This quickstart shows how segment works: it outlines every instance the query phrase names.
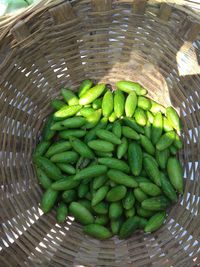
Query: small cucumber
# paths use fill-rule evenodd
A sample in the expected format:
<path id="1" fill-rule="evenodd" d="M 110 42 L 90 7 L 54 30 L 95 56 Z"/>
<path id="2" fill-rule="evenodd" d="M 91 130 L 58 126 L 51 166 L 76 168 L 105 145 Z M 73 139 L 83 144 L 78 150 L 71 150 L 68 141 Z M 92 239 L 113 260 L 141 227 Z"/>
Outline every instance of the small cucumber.
<path id="1" fill-rule="evenodd" d="M 81 105 L 67 106 L 67 105 L 63 107 L 59 110 L 54 113 L 54 120 L 62 120 L 69 117 L 73 116 L 81 109 Z"/>
<path id="2" fill-rule="evenodd" d="M 54 180 L 58 180 L 62 178 L 62 174 L 59 168 L 52 162 L 48 159 L 44 157 L 39 156 L 39 157 L 34 158 L 34 160 L 37 166 L 43 170 L 45 172 L 48 177 Z"/>
<path id="3" fill-rule="evenodd" d="M 48 149 L 45 155 L 48 159 L 49 158 L 55 154 L 59 153 L 64 152 L 71 149 L 71 145 L 69 141 L 58 141 L 54 143 L 53 143 Z"/>
<path id="4" fill-rule="evenodd" d="M 44 189 L 47 189 L 51 186 L 52 182 L 48 177 L 45 172 L 41 169 L 40 168 L 36 168 L 36 171 L 39 183 Z"/>
<path id="5" fill-rule="evenodd" d="M 121 202 L 114 202 L 110 204 L 109 209 L 109 217 L 111 220 L 115 220 L 117 219 L 121 216 L 123 212 L 123 208 Z"/>
<path id="6" fill-rule="evenodd" d="M 96 99 L 104 92 L 106 85 L 104 84 L 99 84 L 91 88 L 83 94 L 80 97 L 79 101 L 79 105 L 84 105 L 92 103 L 95 99 Z"/>
<path id="7" fill-rule="evenodd" d="M 131 171 L 133 175 L 138 176 L 140 174 L 142 167 L 142 158 L 143 160 L 142 154 L 142 150 L 140 146 L 140 145 L 135 142 L 133 142 L 129 144 L 128 151 L 128 156 L 129 164 Z"/>
<path id="8" fill-rule="evenodd" d="M 165 173 L 161 173 L 161 188 L 163 192 L 171 201 L 175 203 L 175 202 L 179 201 L 178 200 L 176 192 L 173 187 L 169 180 L 168 180 L 164 174 Z"/>
<path id="9" fill-rule="evenodd" d="M 65 151 L 67 152 L 63 152 L 55 154 L 50 158 L 51 161 L 55 163 L 73 163 L 77 161 L 79 157 L 78 155 L 79 154 L 74 151 Z"/>
<path id="10" fill-rule="evenodd" d="M 91 149 L 103 152 L 112 152 L 114 149 L 114 145 L 110 142 L 98 139 L 97 140 L 93 140 L 88 142 L 88 145 Z"/>
<path id="11" fill-rule="evenodd" d="M 155 231 L 161 227 L 161 226 L 164 222 L 166 218 L 166 212 L 160 212 L 158 213 L 157 213 L 150 218 L 147 223 L 144 229 L 145 232 L 151 232 Z"/>
<path id="12" fill-rule="evenodd" d="M 53 183 L 52 182 L 51 188 L 55 190 L 60 191 L 69 190 L 75 188 L 79 185 L 79 181 L 75 181 L 73 178 L 73 176 L 70 176 L 66 178 L 63 178 Z"/>
<path id="13" fill-rule="evenodd" d="M 103 97 L 102 104 L 102 110 L 103 116 L 108 118 L 112 113 L 114 108 L 113 92 L 112 94 L 112 92 L 108 90 L 104 95 Z"/>
<path id="14" fill-rule="evenodd" d="M 113 133 L 107 130 L 103 129 L 99 129 L 96 131 L 96 135 L 101 139 L 117 145 L 121 144 L 121 142 L 120 138 L 119 138 Z"/>
<path id="15" fill-rule="evenodd" d="M 61 171 L 66 173 L 69 174 L 75 174 L 76 170 L 72 165 L 63 163 L 57 163 L 57 165 Z"/>
<path id="16" fill-rule="evenodd" d="M 157 196 L 161 194 L 161 192 L 160 188 L 156 185 L 150 182 L 141 182 L 140 184 L 139 182 L 139 187 L 141 188 L 143 192 L 150 196 Z"/>
<path id="17" fill-rule="evenodd" d="M 123 207 L 125 210 L 129 210 L 130 209 L 134 206 L 135 202 L 135 199 L 134 194 L 132 190 L 129 190 L 126 195 L 124 199 L 122 201 Z"/>
<path id="18" fill-rule="evenodd" d="M 156 149 L 160 151 L 161 151 L 166 149 L 172 145 L 175 139 L 175 132 L 173 131 L 169 131 L 171 132 L 167 132 L 161 136 L 159 140 L 156 144 Z"/>
<path id="19" fill-rule="evenodd" d="M 132 92 L 127 96 L 125 104 L 125 111 L 126 117 L 133 117 L 133 115 L 135 111 L 137 105 L 137 101 L 138 102 L 136 93 L 134 91 Z"/>
<path id="20" fill-rule="evenodd" d="M 116 84 L 117 89 L 118 89 L 129 94 L 133 92 L 133 91 L 138 95 L 146 95 L 147 91 L 147 90 L 141 87 L 141 85 L 135 82 L 122 80 L 123 81 L 118 81 Z"/>
<path id="21" fill-rule="evenodd" d="M 105 227 L 101 225 L 97 224 L 92 224 L 88 225 L 83 228 L 83 232 L 88 235 L 101 240 L 107 239 L 112 237 L 112 233 Z"/>
<path id="22" fill-rule="evenodd" d="M 168 160 L 167 165 L 167 171 L 170 181 L 173 186 L 178 192 L 182 194 L 183 192 L 183 170 L 181 165 L 178 159 L 174 157 L 170 157 Z"/>
<path id="23" fill-rule="evenodd" d="M 103 186 L 97 190 L 95 194 L 92 199 L 92 206 L 95 206 L 103 200 L 104 200 L 104 199 L 106 196 L 109 190 L 109 186 L 105 186 L 107 185 Z"/>
<path id="24" fill-rule="evenodd" d="M 170 155 L 169 149 L 166 149 L 161 151 L 157 150 L 156 151 L 156 159 L 159 166 L 162 170 L 166 168 L 167 161 Z"/>
<path id="25" fill-rule="evenodd" d="M 94 218 L 92 214 L 91 214 L 89 210 L 79 203 L 77 202 L 72 202 L 69 207 L 69 209 L 70 213 L 74 216 L 76 220 L 84 225 L 92 224 L 94 222 Z"/>
<path id="26" fill-rule="evenodd" d="M 41 208 L 44 213 L 48 213 L 53 207 L 56 201 L 58 196 L 58 192 L 50 188 L 48 188 L 45 192 L 42 197 L 41 204 Z"/>
<path id="27" fill-rule="evenodd" d="M 87 79 L 85 79 L 80 85 L 78 91 L 78 96 L 80 97 L 84 95 L 92 86 L 93 84 L 91 80 Z"/>
<path id="28" fill-rule="evenodd" d="M 128 142 L 126 138 L 124 137 L 122 137 L 121 141 L 122 143 L 118 146 L 117 151 L 117 158 L 120 159 L 125 155 L 128 149 Z"/>
<path id="29" fill-rule="evenodd" d="M 169 200 L 164 196 L 157 196 L 159 197 L 154 197 L 146 199 L 141 203 L 142 208 L 153 211 L 158 211 L 165 210 L 170 204 Z"/>
<path id="30" fill-rule="evenodd" d="M 114 187 L 107 193 L 106 200 L 110 202 L 115 202 L 120 200 L 124 198 L 126 194 L 127 190 L 125 186 L 121 185 L 116 185 L 118 186 Z"/>
<path id="31" fill-rule="evenodd" d="M 121 160 L 113 158 L 108 158 L 104 157 L 106 158 L 100 158 L 98 159 L 98 163 L 99 163 L 108 167 L 109 168 L 119 170 L 123 171 L 121 172 L 129 173 L 130 171 L 129 165 L 125 162 Z"/>
<path id="32" fill-rule="evenodd" d="M 148 199 L 148 197 L 140 188 L 136 188 L 135 190 L 134 188 L 134 195 L 137 201 L 140 202 L 145 201 L 143 200 Z"/>
<path id="33" fill-rule="evenodd" d="M 112 130 L 113 134 L 119 138 L 121 138 L 122 130 L 122 129 L 121 125 L 119 121 L 117 121 L 113 123 Z"/>
<path id="34" fill-rule="evenodd" d="M 138 186 L 137 182 L 133 179 L 133 177 L 126 174 L 119 170 L 114 169 L 110 169 L 107 173 L 108 176 L 110 180 L 111 180 L 117 184 L 119 184 L 123 185 L 127 187 L 134 188 Z"/>
<path id="35" fill-rule="evenodd" d="M 172 126 L 174 126 L 172 127 L 178 131 L 181 131 L 182 129 L 182 124 L 179 116 L 176 110 L 172 107 L 168 107 L 166 110 L 166 114 L 167 118 Z"/>
<path id="36" fill-rule="evenodd" d="M 125 97 L 122 91 L 118 90 L 117 89 L 114 93 L 114 111 L 117 117 L 118 118 L 119 118 L 124 114 L 125 104 Z"/>
<path id="37" fill-rule="evenodd" d="M 147 122 L 147 118 L 146 114 L 144 110 L 138 107 L 139 108 L 136 108 L 134 116 L 135 118 L 136 123 L 140 125 L 141 126 L 145 126 Z"/>
<path id="38" fill-rule="evenodd" d="M 161 112 L 157 112 L 154 118 L 154 120 L 152 126 L 151 136 L 151 140 L 154 145 L 157 143 L 160 138 L 162 134 L 163 128 L 163 120 Z"/>
<path id="39" fill-rule="evenodd" d="M 135 140 L 139 140 L 140 139 L 140 135 L 134 130 L 127 126 L 122 126 L 122 135 L 127 138 Z"/>
<path id="40" fill-rule="evenodd" d="M 76 138 L 72 139 L 71 138 L 70 142 L 72 146 L 73 149 L 79 154 L 83 157 L 85 158 L 92 159 L 94 158 L 94 154 L 92 150 L 82 141 L 79 139 L 74 139 Z"/>
<path id="41" fill-rule="evenodd" d="M 144 157 L 143 160 L 143 164 L 144 168 L 147 173 L 147 174 L 149 177 L 156 185 L 161 186 L 160 176 L 160 172 L 157 166 L 153 160 L 148 157 Z"/>
<path id="42" fill-rule="evenodd" d="M 83 126 L 86 122 L 86 119 L 82 117 L 75 117 L 71 118 L 61 121 L 61 125 L 65 127 L 66 129 L 69 128 L 79 128 Z"/>
<path id="43" fill-rule="evenodd" d="M 74 181 L 78 181 L 83 179 L 97 177 L 97 176 L 105 174 L 107 171 L 107 166 L 101 165 L 92 165 L 94 166 L 90 166 L 83 169 L 77 173 L 74 177 Z"/>
<path id="44" fill-rule="evenodd" d="M 122 225 L 120 229 L 119 236 L 120 239 L 125 239 L 131 236 L 135 230 L 137 230 L 139 226 L 139 221 L 138 217 L 130 217 L 132 218 L 128 218 Z"/>
<path id="45" fill-rule="evenodd" d="M 150 99 L 147 99 L 149 98 L 143 96 L 139 96 L 138 99 L 138 101 L 137 106 L 142 109 L 145 110 L 150 110 L 152 104 L 151 103 Z"/>
<path id="46" fill-rule="evenodd" d="M 78 105 L 79 103 L 78 97 L 76 96 L 74 92 L 73 93 L 70 89 L 66 89 L 64 88 L 62 89 L 61 90 L 61 94 L 66 102 L 68 102 L 66 103 L 70 106 Z"/>
<path id="47" fill-rule="evenodd" d="M 64 223 L 68 214 L 68 209 L 65 203 L 61 202 L 58 207 L 56 213 L 56 218 L 58 223 Z"/>
<path id="48" fill-rule="evenodd" d="M 141 134 L 140 135 L 140 139 L 141 145 L 146 152 L 151 155 L 154 155 L 155 153 L 155 148 L 151 141 L 145 136 Z"/>

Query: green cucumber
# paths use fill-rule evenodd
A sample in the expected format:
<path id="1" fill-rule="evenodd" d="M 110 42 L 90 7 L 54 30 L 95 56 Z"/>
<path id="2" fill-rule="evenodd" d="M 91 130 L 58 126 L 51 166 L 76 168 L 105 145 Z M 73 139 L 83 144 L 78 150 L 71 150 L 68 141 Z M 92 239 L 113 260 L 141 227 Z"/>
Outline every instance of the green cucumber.
<path id="1" fill-rule="evenodd" d="M 117 89 L 114 93 L 114 111 L 117 117 L 118 118 L 119 118 L 124 114 L 125 104 L 125 97 L 122 91 L 118 90 Z"/>
<path id="2" fill-rule="evenodd" d="M 127 187 L 134 188 L 138 186 L 137 182 L 135 181 L 133 177 L 126 174 L 119 170 L 114 169 L 110 169 L 107 173 L 108 176 L 110 180 L 116 183 L 117 184 L 123 185 Z"/>
<path id="3" fill-rule="evenodd" d="M 104 95 L 103 97 L 102 104 L 102 110 L 103 116 L 108 118 L 112 113 L 114 108 L 114 103 L 113 96 L 112 92 L 108 90 Z"/>
<path id="4" fill-rule="evenodd" d="M 83 169 L 78 172 L 74 177 L 74 181 L 78 181 L 83 179 L 97 177 L 97 176 L 105 174 L 107 171 L 107 166 L 101 165 L 92 165 L 94 166 L 90 166 Z"/>
<path id="5" fill-rule="evenodd" d="M 74 216 L 76 220 L 84 225 L 88 225 L 93 223 L 94 222 L 94 218 L 92 214 L 91 214 L 89 210 L 79 203 L 77 202 L 72 202 L 69 207 L 69 212 Z"/>
<path id="6" fill-rule="evenodd" d="M 141 85 L 135 82 L 122 80 L 123 81 L 118 81 L 116 84 L 117 89 L 118 89 L 129 94 L 134 91 L 137 95 L 146 95 L 147 91 L 147 90 L 141 87 Z"/>
<path id="7" fill-rule="evenodd" d="M 79 105 L 84 105 L 92 103 L 95 99 L 96 99 L 104 92 L 106 85 L 104 84 L 99 84 L 91 88 L 83 94 L 80 97 L 79 101 Z"/>
<path id="8" fill-rule="evenodd" d="M 143 160 L 142 154 L 142 150 L 140 146 L 140 145 L 135 142 L 133 142 L 129 144 L 128 151 L 128 156 L 129 164 L 131 171 L 133 175 L 138 176 L 140 174 L 142 167 L 142 158 Z"/>
<path id="9" fill-rule="evenodd" d="M 41 204 L 41 208 L 44 213 L 48 213 L 53 207 L 56 201 L 58 196 L 58 192 L 52 189 L 53 188 L 48 188 L 45 192 L 42 197 Z"/>
<path id="10" fill-rule="evenodd" d="M 182 194 L 183 192 L 183 170 L 181 165 L 178 159 L 174 157 L 170 157 L 168 160 L 167 165 L 167 171 L 170 181 L 173 186 L 178 192 Z"/>
<path id="11" fill-rule="evenodd" d="M 162 134 L 163 128 L 163 120 L 161 112 L 157 112 L 154 118 L 154 120 L 152 126 L 151 136 L 151 140 L 154 145 L 157 143 L 160 138 Z"/>
<path id="12" fill-rule="evenodd" d="M 66 102 L 68 102 L 66 103 L 70 106 L 78 105 L 79 103 L 78 97 L 76 96 L 74 92 L 73 93 L 70 89 L 66 89 L 64 88 L 62 89 L 61 90 L 61 94 Z"/>
<path id="13" fill-rule="evenodd" d="M 166 212 L 160 212 L 158 213 L 157 213 L 150 218 L 147 223 L 144 229 L 145 232 L 151 232 L 155 231 L 161 227 L 161 226 L 164 222 L 166 218 Z"/>
<path id="14" fill-rule="evenodd" d="M 137 104 L 138 101 L 136 93 L 134 91 L 130 93 L 127 97 L 125 103 L 125 111 L 126 117 L 131 117 L 129 118 L 133 117 L 133 115 L 135 111 Z"/>

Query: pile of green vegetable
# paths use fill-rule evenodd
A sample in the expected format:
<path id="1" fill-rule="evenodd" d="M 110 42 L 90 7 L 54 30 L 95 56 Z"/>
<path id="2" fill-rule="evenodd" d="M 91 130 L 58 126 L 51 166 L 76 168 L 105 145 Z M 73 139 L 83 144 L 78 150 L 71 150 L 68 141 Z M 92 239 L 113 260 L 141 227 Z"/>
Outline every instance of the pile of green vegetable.
<path id="1" fill-rule="evenodd" d="M 171 107 L 166 108 L 145 96 L 148 91 L 136 83 L 128 81 L 120 81 L 116 83 L 116 90 L 112 92 L 104 83 L 95 85 L 89 80 L 84 80 L 80 86 L 77 94 L 68 89 L 60 89 L 63 100 L 55 99 L 51 104 L 55 111 L 47 120 L 43 129 L 41 142 L 37 145 L 33 157 L 39 181 L 42 187 L 46 190 L 43 195 L 41 204 L 42 212 L 47 213 L 55 206 L 57 210 L 57 221 L 60 223 L 64 222 L 69 214 L 73 215 L 77 221 L 84 225 L 83 232 L 98 239 L 105 239 L 117 234 L 122 239 L 129 237 L 137 229 L 142 229 L 146 232 L 151 232 L 156 230 L 162 225 L 166 218 L 166 210 L 173 203 L 177 202 L 177 195 L 183 192 L 183 174 L 181 165 L 176 156 L 177 151 L 182 148 L 182 143 L 178 134 L 181 130 L 181 123 L 177 112 Z"/>

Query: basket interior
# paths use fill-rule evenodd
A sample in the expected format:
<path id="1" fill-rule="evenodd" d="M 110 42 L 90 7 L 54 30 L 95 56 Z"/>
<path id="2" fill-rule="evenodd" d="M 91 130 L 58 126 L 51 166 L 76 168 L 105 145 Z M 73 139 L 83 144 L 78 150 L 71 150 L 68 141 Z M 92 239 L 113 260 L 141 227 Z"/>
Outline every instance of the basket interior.
<path id="1" fill-rule="evenodd" d="M 113 267 L 152 266 L 199 266 L 200 260 L 199 210 L 200 188 L 199 176 L 200 104 L 200 67 L 198 59 L 200 52 L 200 38 L 195 29 L 195 25 L 186 12 L 164 4 L 148 4 L 144 1 L 87 1 L 74 1 L 72 5 L 65 3 L 53 6 L 34 13 L 26 19 L 22 18 L 0 42 L 0 117 L 1 201 L 2 239 L 0 255 L 2 267 L 35 266 Z M 107 241 L 102 242 L 84 235 L 80 226 L 69 216 L 65 225 L 56 224 L 55 210 L 44 216 L 39 206 L 42 190 L 38 184 L 31 157 L 34 148 L 40 137 L 41 129 L 47 115 L 52 112 L 49 102 L 59 94 L 60 88 L 64 86 L 76 90 L 81 81 L 87 77 L 96 82 L 105 82 L 113 85 L 117 80 L 126 79 L 139 82 L 149 90 L 149 96 L 165 105 L 173 105 L 180 114 L 184 127 L 182 134 L 184 147 L 179 156 L 184 168 L 185 193 L 171 209 L 165 225 L 153 234 L 145 234 L 138 232 L 127 240 L 120 240 L 115 237 Z"/>

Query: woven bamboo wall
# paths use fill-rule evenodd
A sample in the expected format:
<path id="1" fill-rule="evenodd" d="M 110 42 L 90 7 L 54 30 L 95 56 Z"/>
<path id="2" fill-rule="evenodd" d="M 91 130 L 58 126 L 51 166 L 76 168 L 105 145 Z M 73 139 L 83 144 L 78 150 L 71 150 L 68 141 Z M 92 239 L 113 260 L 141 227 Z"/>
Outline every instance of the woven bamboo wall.
<path id="1" fill-rule="evenodd" d="M 200 215 L 199 211 L 200 191 L 199 169 L 200 149 L 200 84 L 199 65 L 200 45 L 198 12 L 192 16 L 191 10 L 183 8 L 182 4 L 190 1 L 176 1 L 180 8 L 155 1 L 136 1 L 87 0 L 67 2 L 55 0 L 31 9 L 15 18 L 9 18 L 1 24 L 0 55 L 0 131 L 1 225 L 1 238 L 0 267 L 38 266 L 101 267 L 148 267 L 152 266 L 161 267 L 197 267 L 200 263 Z M 64 226 L 56 224 L 54 212 L 44 215 L 39 207 L 39 203 L 42 191 L 38 184 L 31 157 L 32 152 L 39 139 L 40 131 L 46 117 L 51 111 L 49 100 L 58 95 L 61 86 L 68 86 L 75 90 L 81 81 L 88 77 L 98 82 L 102 81 L 114 84 L 115 80 L 126 79 L 137 81 L 149 89 L 149 95 L 165 105 L 171 104 L 179 110 L 184 126 L 183 136 L 184 148 L 179 156 L 184 166 L 185 194 L 171 210 L 166 223 L 160 230 L 150 235 L 138 232 L 126 241 L 115 238 L 101 242 L 83 235 L 80 225 L 69 218 Z"/>

